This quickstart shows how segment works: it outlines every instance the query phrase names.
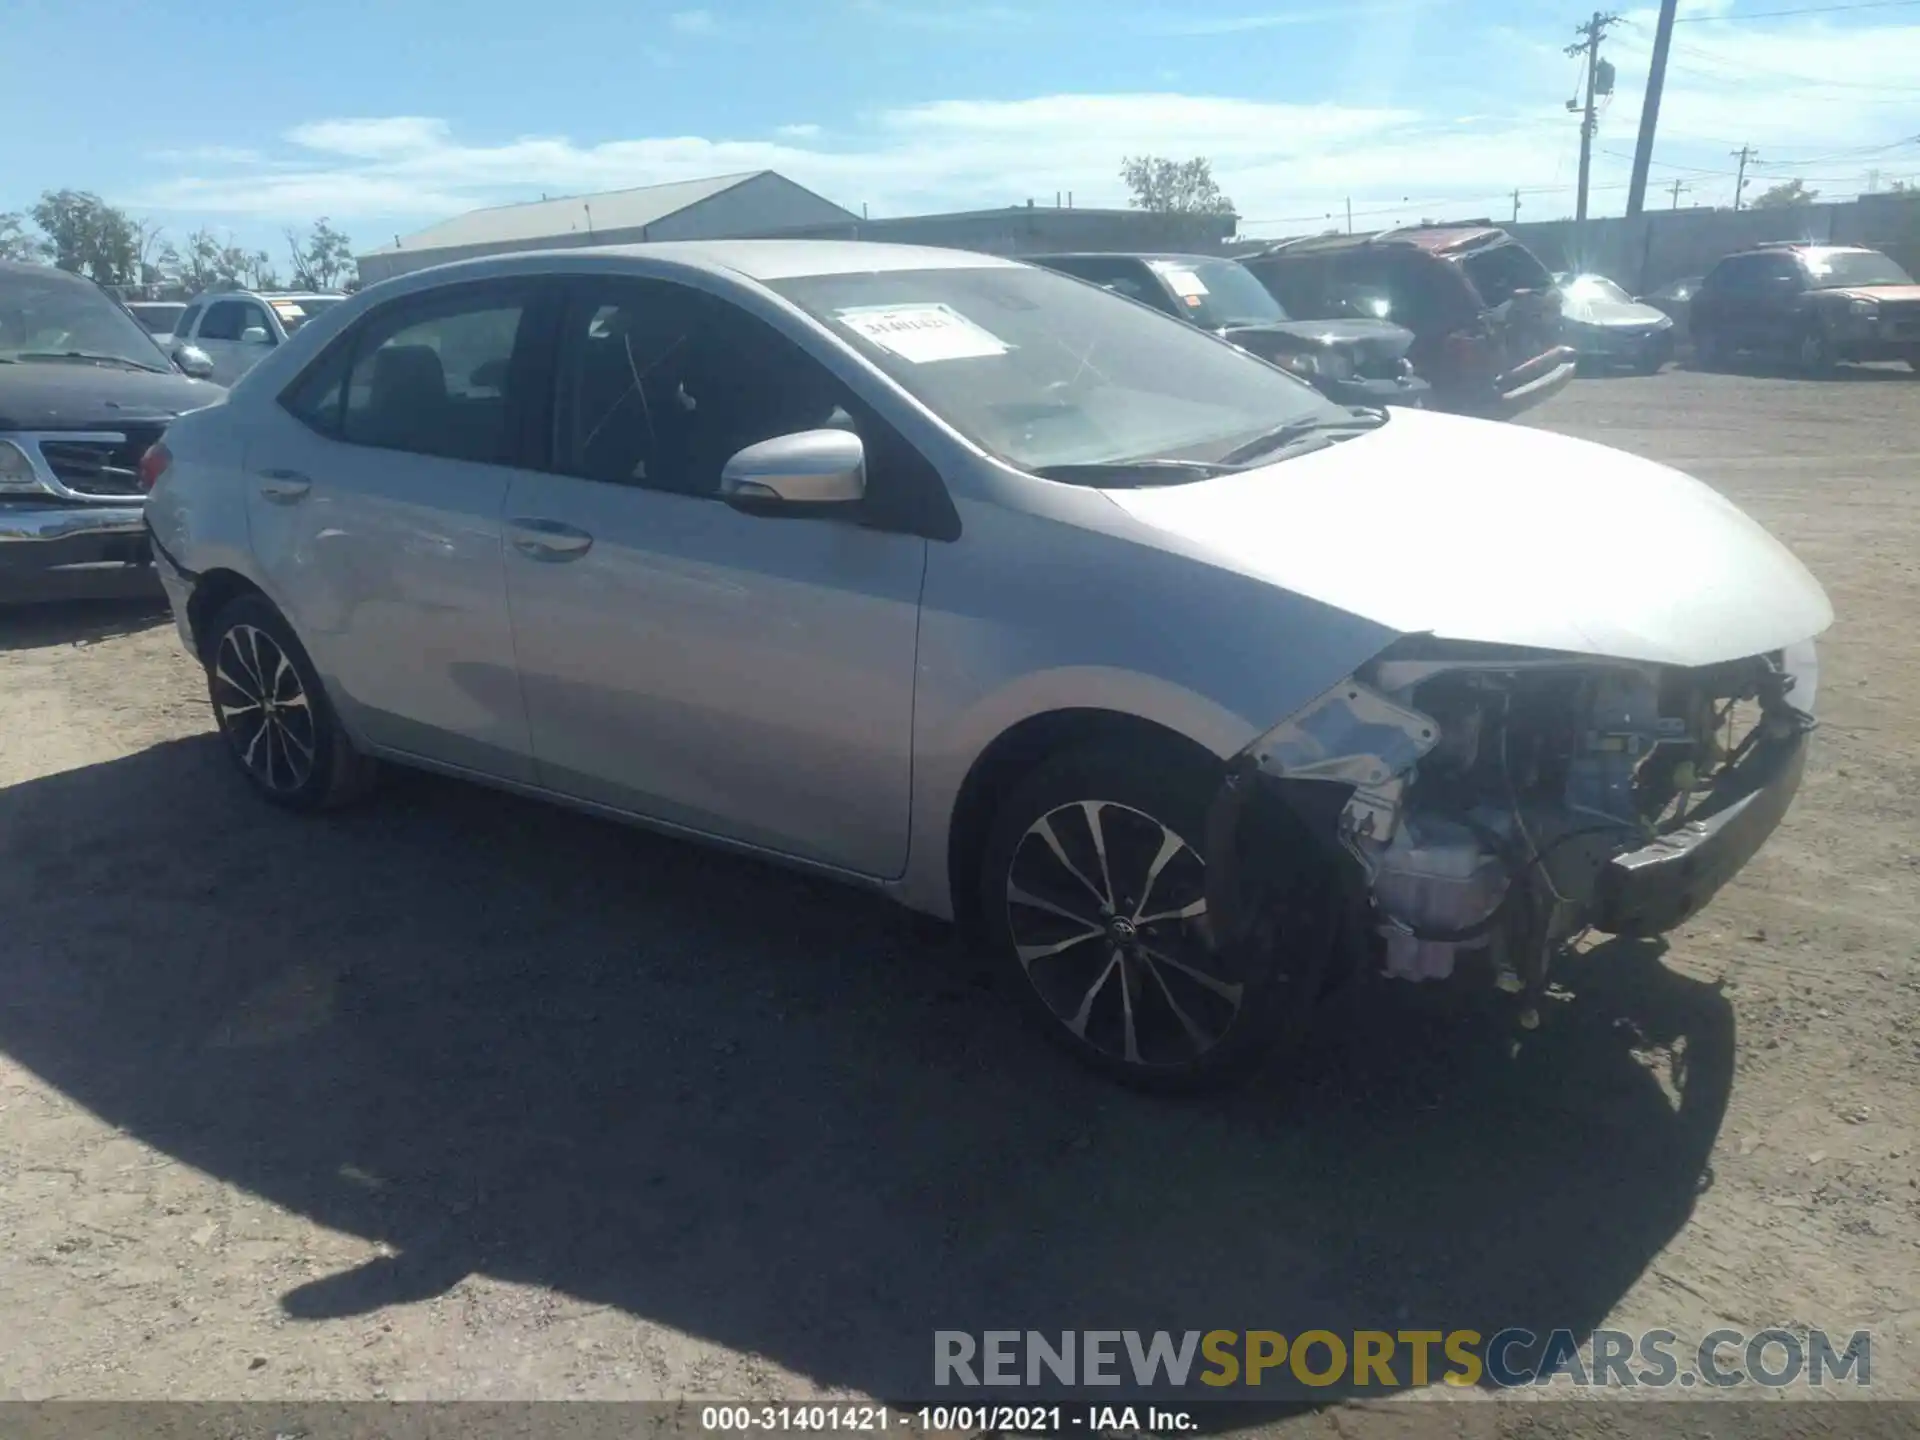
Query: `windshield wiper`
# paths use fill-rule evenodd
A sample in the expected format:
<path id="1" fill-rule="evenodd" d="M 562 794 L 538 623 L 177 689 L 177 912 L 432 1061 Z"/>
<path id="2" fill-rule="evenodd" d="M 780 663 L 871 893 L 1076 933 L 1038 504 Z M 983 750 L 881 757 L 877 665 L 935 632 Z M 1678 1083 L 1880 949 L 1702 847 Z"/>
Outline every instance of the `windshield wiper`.
<path id="1" fill-rule="evenodd" d="M 25 361 L 48 361 L 71 360 L 89 363 L 111 363 L 151 373 L 167 373 L 162 367 L 146 365 L 125 356 L 74 350 L 62 352 L 16 352 L 13 359 Z"/>
<path id="2" fill-rule="evenodd" d="M 1345 438 L 1376 428 L 1385 423 L 1388 417 L 1384 410 L 1352 407 L 1344 419 L 1308 419 L 1291 421 L 1269 430 L 1229 452 L 1219 461 L 1223 466 L 1235 467 L 1317 436 Z"/>
<path id="3" fill-rule="evenodd" d="M 1072 482 L 1153 484 L 1174 483 L 1181 479 L 1201 479 L 1234 472 L 1242 467 L 1231 463 L 1167 458 L 1142 459 L 1099 462 L 1065 463 L 1039 467 L 1030 472 L 1043 478 Z"/>

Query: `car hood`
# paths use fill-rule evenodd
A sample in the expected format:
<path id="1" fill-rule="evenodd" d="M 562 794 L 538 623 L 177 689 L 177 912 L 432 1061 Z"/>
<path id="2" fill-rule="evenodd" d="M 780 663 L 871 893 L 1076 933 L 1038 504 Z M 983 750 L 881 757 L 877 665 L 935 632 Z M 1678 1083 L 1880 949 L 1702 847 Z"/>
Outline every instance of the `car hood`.
<path id="1" fill-rule="evenodd" d="M 0 366 L 0 429 L 23 430 L 109 428 L 117 422 L 169 420 L 186 411 L 216 402 L 226 394 L 222 387 L 174 372 L 143 372 L 77 361 L 23 361 Z"/>
<path id="2" fill-rule="evenodd" d="M 1363 319 L 1328 319 L 1320 320 L 1298 320 L 1223 327 L 1222 336 L 1256 354 L 1297 353 L 1303 350 L 1331 348 L 1397 356 L 1406 352 L 1413 340 L 1412 332 L 1388 321 Z"/>
<path id="3" fill-rule="evenodd" d="M 1249 574 L 1404 633 L 1686 666 L 1743 658 L 1806 640 L 1827 628 L 1833 613 L 1821 585 L 1788 550 L 1715 490 L 1675 470 L 1607 447 L 1513 424 L 1408 410 L 1371 432 L 1269 466 L 1191 483 L 1103 492 L 1173 549 Z"/>
<path id="4" fill-rule="evenodd" d="M 1606 300 L 1582 302 L 1563 300 L 1563 315 L 1567 321 L 1607 327 L 1635 327 L 1658 326 L 1670 323 L 1670 317 L 1653 305 L 1640 301 L 1626 302 Z"/>
<path id="5" fill-rule="evenodd" d="M 1920 285 L 1880 285 L 1874 286 L 1848 287 L 1825 293 L 1836 293 L 1852 299 L 1865 299 L 1880 302 L 1920 302 Z"/>

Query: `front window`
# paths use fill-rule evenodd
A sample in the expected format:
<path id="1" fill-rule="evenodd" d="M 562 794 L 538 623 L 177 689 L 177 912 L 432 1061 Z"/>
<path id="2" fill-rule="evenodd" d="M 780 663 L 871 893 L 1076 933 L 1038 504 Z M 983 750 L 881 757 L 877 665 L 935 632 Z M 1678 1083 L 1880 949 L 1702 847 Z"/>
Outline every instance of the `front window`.
<path id="1" fill-rule="evenodd" d="M 159 371 L 170 368 L 151 337 L 130 314 L 91 283 L 50 268 L 43 274 L 10 271 L 0 276 L 0 360 L 21 363 L 95 363 Z"/>
<path id="2" fill-rule="evenodd" d="M 279 298 L 268 300 L 286 332 L 292 334 L 308 321 L 343 300 L 344 296 L 304 296 L 289 298 Z"/>
<path id="3" fill-rule="evenodd" d="M 1812 287 L 1818 289 L 1832 289 L 1868 286 L 1907 286 L 1915 283 L 1912 277 L 1890 258 L 1878 252 L 1862 250 L 1820 251 L 1807 252 L 1804 259 Z"/>
<path id="4" fill-rule="evenodd" d="M 1340 422 L 1349 416 L 1303 383 L 1200 330 L 1048 270 L 1000 266 L 807 276 L 770 282 L 772 288 L 817 318 L 975 444 L 1022 469 L 1127 463 L 1151 459 L 1216 461 L 1250 440 L 1291 422 Z"/>
<path id="5" fill-rule="evenodd" d="M 1553 276 L 1530 251 L 1516 242 L 1504 242 L 1467 253 L 1459 263 L 1488 308 L 1497 308 L 1519 293 L 1547 290 L 1553 287 Z"/>
<path id="6" fill-rule="evenodd" d="M 1281 322 L 1289 318 L 1283 307 L 1248 269 L 1234 261 L 1212 259 L 1193 261 L 1151 261 L 1152 268 L 1177 297 L 1191 318 L 1212 329 Z"/>

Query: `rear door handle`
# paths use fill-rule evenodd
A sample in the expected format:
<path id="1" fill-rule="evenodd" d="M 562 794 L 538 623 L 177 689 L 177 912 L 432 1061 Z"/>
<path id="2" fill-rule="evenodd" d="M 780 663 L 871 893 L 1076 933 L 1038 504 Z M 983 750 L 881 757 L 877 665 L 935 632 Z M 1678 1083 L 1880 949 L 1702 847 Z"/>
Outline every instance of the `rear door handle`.
<path id="1" fill-rule="evenodd" d="M 261 472 L 260 493 L 265 498 L 278 504 L 292 504 L 305 497 L 311 488 L 312 483 L 309 477 L 299 472 L 286 469 L 269 469 Z"/>
<path id="2" fill-rule="evenodd" d="M 541 518 L 514 518 L 508 522 L 512 546 L 519 553 L 531 559 L 552 563 L 575 560 L 586 554 L 594 542 L 590 533 L 560 521 Z"/>

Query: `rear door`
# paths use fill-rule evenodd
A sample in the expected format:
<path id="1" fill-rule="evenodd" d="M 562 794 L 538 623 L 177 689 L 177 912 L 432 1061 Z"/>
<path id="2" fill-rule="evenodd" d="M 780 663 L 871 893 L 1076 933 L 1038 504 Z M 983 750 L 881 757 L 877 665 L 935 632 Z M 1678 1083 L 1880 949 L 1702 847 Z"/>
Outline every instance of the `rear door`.
<path id="1" fill-rule="evenodd" d="M 1753 304 L 1753 348 L 1767 353 L 1790 355 L 1797 351 L 1804 320 L 1802 299 L 1810 285 L 1798 260 L 1788 252 L 1776 252 L 1758 257 L 1756 288 Z"/>
<path id="2" fill-rule="evenodd" d="M 545 314 L 533 283 L 497 281 L 454 286 L 403 298 L 368 313 L 260 415 L 244 459 L 252 545 L 274 598 L 288 616 L 356 730 L 375 745 L 504 780 L 532 779 L 526 722 L 513 656 L 502 554 L 501 515 L 522 433 L 521 399 L 542 383 L 518 378 L 538 348 L 533 338 Z"/>

